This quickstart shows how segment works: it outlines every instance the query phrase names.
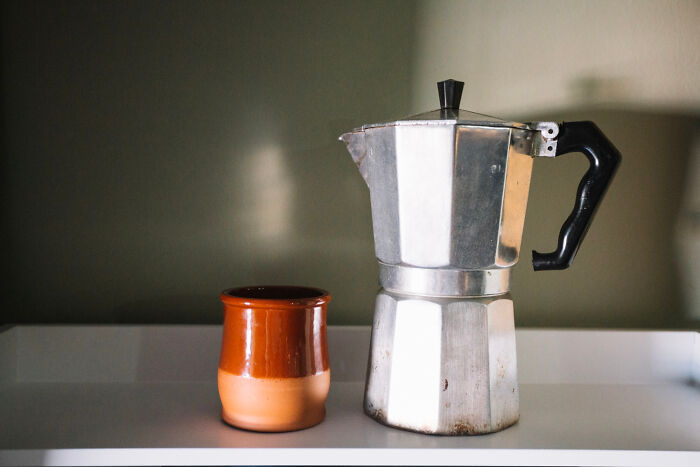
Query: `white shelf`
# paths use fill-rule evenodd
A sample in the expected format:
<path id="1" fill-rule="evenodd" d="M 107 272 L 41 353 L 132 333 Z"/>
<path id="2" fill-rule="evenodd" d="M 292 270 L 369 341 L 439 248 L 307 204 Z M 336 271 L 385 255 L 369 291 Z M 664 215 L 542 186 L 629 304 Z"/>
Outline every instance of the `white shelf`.
<path id="1" fill-rule="evenodd" d="M 369 335 L 368 328 L 330 328 L 329 347 L 333 380 L 327 406 L 327 419 L 316 427 L 292 433 L 262 434 L 233 429 L 220 421 L 216 377 L 220 328 L 216 326 L 21 326 L 0 334 L 0 465 L 265 465 L 278 464 L 360 465 L 700 465 L 700 388 L 690 383 L 700 359 L 697 332 L 643 332 L 518 330 L 517 337 L 520 373 L 521 419 L 517 425 L 496 434 L 467 437 L 449 437 L 422 435 L 385 427 L 362 414 L 363 379 Z"/>

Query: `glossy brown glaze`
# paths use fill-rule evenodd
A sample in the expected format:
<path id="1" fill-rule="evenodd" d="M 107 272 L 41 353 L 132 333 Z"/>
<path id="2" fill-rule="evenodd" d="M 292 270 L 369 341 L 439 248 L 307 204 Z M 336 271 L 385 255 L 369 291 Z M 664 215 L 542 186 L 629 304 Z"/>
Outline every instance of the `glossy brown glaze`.
<path id="1" fill-rule="evenodd" d="M 259 378 L 283 378 L 313 376 L 329 369 L 326 338 L 326 314 L 330 295 L 323 290 L 303 287 L 281 286 L 260 286 L 229 289 L 221 294 L 225 314 L 222 346 L 219 368 L 229 374 Z"/>

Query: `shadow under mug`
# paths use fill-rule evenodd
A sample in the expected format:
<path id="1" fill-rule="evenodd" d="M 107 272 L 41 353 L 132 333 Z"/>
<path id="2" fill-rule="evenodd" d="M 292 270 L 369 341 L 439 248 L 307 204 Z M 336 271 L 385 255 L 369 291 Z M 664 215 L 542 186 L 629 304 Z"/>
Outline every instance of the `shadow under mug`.
<path id="1" fill-rule="evenodd" d="M 329 392 L 330 376 L 327 348 L 326 315 L 330 295 L 324 290 L 308 287 L 286 286 L 252 286 L 225 290 L 220 297 L 224 305 L 224 321 L 222 345 L 218 373 L 218 384 L 223 420 L 231 425 L 249 430 L 277 432 L 303 429 L 320 423 L 325 415 L 325 401 Z"/>

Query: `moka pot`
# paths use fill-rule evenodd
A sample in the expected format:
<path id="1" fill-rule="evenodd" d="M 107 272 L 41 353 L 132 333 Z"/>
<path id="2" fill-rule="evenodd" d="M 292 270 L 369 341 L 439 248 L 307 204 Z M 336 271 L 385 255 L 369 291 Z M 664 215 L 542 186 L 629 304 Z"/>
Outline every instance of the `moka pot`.
<path id="1" fill-rule="evenodd" d="M 591 162 L 579 185 L 574 209 L 561 228 L 557 249 L 550 253 L 533 252 L 534 270 L 566 269 L 570 265 L 620 161 L 620 154 L 593 122 L 513 122 L 458 109 L 464 83 L 452 80 L 437 83 L 441 109 L 395 121 L 366 125 L 341 135 L 370 190 L 375 249 L 379 264 L 381 288 L 376 301 L 364 402 L 365 412 L 382 423 L 415 431 L 437 434 L 473 434 L 493 432 L 515 423 L 520 418 L 512 302 L 509 293 L 511 269 L 518 260 L 534 157 L 555 157 L 572 152 L 582 152 Z"/>

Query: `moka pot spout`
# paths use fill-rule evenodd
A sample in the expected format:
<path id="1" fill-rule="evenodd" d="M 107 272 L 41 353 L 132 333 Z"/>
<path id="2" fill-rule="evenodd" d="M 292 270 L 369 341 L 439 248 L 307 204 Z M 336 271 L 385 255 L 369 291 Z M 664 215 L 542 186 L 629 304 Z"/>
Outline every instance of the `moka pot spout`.
<path id="1" fill-rule="evenodd" d="M 344 142 L 353 159 L 366 183 L 368 183 L 368 166 L 366 158 L 367 151 L 365 137 L 365 132 L 361 129 L 357 129 L 343 134 L 339 137 L 340 141 Z"/>

